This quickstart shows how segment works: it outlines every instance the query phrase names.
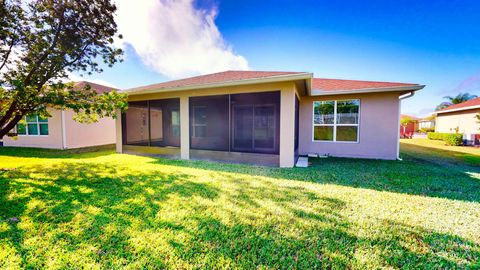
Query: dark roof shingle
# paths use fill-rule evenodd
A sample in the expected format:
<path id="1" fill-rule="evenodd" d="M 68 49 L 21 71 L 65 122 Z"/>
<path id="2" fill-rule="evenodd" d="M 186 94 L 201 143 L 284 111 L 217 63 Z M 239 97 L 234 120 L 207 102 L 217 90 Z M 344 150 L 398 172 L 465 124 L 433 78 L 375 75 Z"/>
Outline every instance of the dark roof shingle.
<path id="1" fill-rule="evenodd" d="M 335 79 L 313 78 L 312 81 L 312 89 L 320 90 L 325 91 L 348 90 L 370 89 L 373 88 L 398 87 L 405 86 L 417 86 L 418 84 L 405 83 L 387 82 L 369 81 L 351 80 Z"/>
<path id="2" fill-rule="evenodd" d="M 133 92 L 141 90 L 157 90 L 171 88 L 183 87 L 195 85 L 201 85 L 245 80 L 250 79 L 257 79 L 277 76 L 286 75 L 302 74 L 304 72 L 289 72 L 267 71 L 225 71 L 216 73 L 192 77 L 149 85 L 135 88 L 127 90 Z"/>

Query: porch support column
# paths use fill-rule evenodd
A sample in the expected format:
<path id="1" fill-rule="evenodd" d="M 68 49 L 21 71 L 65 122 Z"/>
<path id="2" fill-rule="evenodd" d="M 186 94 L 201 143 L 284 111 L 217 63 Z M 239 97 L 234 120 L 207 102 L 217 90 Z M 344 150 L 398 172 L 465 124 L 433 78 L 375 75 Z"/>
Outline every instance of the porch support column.
<path id="1" fill-rule="evenodd" d="M 290 168 L 294 166 L 295 152 L 294 153 L 295 141 L 295 89 L 293 84 L 287 88 L 281 89 L 280 114 L 280 151 L 279 163 L 280 167 L 286 167 Z"/>
<path id="2" fill-rule="evenodd" d="M 122 117 L 121 110 L 119 109 L 117 109 L 116 114 L 117 114 L 117 118 L 115 120 L 116 141 L 116 152 L 118 153 L 122 153 L 123 151 L 123 147 L 122 128 Z"/>
<path id="3" fill-rule="evenodd" d="M 186 159 L 186 160 L 190 159 L 190 148 L 189 115 L 189 100 L 188 96 L 181 96 L 180 99 L 180 141 L 181 159 Z"/>

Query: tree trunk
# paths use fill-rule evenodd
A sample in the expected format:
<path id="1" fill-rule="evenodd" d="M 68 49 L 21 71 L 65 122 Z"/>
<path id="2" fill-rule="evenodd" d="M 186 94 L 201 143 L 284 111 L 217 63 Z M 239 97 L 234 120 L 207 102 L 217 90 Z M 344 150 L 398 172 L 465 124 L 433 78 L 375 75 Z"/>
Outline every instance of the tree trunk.
<path id="1" fill-rule="evenodd" d="M 2 138 L 10 132 L 10 130 L 12 130 L 18 122 L 22 119 L 23 115 L 16 115 L 11 121 L 4 126 L 0 128 L 0 138 Z"/>

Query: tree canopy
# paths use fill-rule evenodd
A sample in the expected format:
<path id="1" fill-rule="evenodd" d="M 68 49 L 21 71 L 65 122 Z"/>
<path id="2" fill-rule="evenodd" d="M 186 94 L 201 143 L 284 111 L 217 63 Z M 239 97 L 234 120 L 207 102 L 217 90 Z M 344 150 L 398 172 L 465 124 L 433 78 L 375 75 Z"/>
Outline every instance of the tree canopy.
<path id="1" fill-rule="evenodd" d="M 414 122 L 414 121 L 411 117 L 407 116 L 403 116 L 405 117 L 401 117 L 400 122 L 401 125 L 405 127 L 406 126 L 410 123 Z"/>
<path id="2" fill-rule="evenodd" d="M 81 119 L 98 119 L 98 117 L 116 117 L 116 109 L 125 109 L 127 105 L 125 95 L 112 91 L 100 95 L 88 87 L 76 90 L 71 83 L 64 83 L 70 73 L 90 74 L 103 71 L 101 66 L 112 66 L 121 59 L 122 50 L 114 47 L 114 37 L 122 38 L 117 33 L 117 26 L 114 19 L 116 8 L 114 3 L 104 0 L 41 0 L 26 2 L 15 0 L 0 0 L 0 138 L 7 134 L 25 115 L 36 113 L 48 117 L 47 108 L 70 109 L 82 115 Z"/>

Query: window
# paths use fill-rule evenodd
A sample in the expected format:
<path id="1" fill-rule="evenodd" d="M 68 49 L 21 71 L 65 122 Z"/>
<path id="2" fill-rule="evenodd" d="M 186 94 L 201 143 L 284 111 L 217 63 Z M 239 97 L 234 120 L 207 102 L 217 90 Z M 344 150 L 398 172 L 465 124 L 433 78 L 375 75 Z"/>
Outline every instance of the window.
<path id="1" fill-rule="evenodd" d="M 31 115 L 25 116 L 22 122 L 17 124 L 16 129 L 18 135 L 32 135 L 30 136 L 37 135 L 47 135 L 49 134 L 48 127 L 48 119 L 37 115 L 38 114 L 35 114 Z"/>
<path id="2" fill-rule="evenodd" d="M 179 137 L 180 135 L 180 115 L 179 110 L 172 110 L 171 113 L 171 118 L 172 132 L 172 136 Z"/>
<path id="3" fill-rule="evenodd" d="M 198 137 L 196 138 L 202 137 L 206 137 L 206 132 L 207 128 L 206 121 L 207 120 L 206 115 L 206 106 L 194 106 L 193 109 L 193 125 L 192 123 L 193 129 L 193 137 Z"/>
<path id="4" fill-rule="evenodd" d="M 359 120 L 359 116 L 360 100 L 355 99 L 353 100 L 325 101 L 317 101 L 313 103 L 313 140 L 316 141 L 351 142 L 358 142 Z"/>

